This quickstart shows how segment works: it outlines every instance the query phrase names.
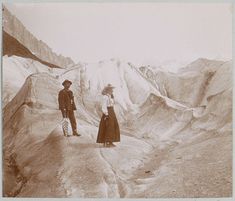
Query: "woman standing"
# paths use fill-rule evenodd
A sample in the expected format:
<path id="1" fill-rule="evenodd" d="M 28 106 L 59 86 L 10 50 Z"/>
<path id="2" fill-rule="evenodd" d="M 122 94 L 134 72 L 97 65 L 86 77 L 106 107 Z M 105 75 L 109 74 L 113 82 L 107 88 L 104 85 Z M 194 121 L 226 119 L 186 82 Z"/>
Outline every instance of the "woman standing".
<path id="1" fill-rule="evenodd" d="M 120 134 L 119 125 L 113 108 L 114 104 L 113 88 L 115 88 L 110 84 L 109 84 L 103 89 L 102 94 L 103 95 L 102 110 L 103 114 L 100 122 L 98 134 L 97 139 L 97 143 L 103 143 L 105 147 L 112 147 L 116 146 L 112 143 L 115 142 L 120 142 Z"/>

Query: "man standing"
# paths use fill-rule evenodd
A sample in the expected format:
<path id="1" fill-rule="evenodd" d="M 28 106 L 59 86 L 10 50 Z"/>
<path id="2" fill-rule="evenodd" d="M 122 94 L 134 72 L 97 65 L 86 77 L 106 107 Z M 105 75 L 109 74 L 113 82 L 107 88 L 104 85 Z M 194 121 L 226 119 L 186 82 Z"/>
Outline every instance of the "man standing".
<path id="1" fill-rule="evenodd" d="M 74 114 L 74 110 L 76 110 L 76 106 L 74 102 L 74 99 L 73 92 L 70 90 L 69 89 L 72 83 L 71 81 L 67 80 L 65 80 L 62 84 L 64 87 L 65 88 L 60 91 L 58 96 L 59 108 L 61 110 L 63 118 L 69 118 L 71 125 L 74 137 L 75 136 L 80 136 L 82 135 L 78 134 L 77 129 L 76 120 Z"/>

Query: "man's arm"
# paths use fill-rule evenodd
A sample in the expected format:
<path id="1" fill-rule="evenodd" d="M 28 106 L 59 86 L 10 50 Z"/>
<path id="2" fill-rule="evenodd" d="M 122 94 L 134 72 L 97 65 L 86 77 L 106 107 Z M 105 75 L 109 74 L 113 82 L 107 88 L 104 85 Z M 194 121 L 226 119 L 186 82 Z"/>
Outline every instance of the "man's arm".
<path id="1" fill-rule="evenodd" d="M 75 104 L 73 92 L 70 90 L 70 94 L 69 94 L 71 101 L 71 103 L 73 110 L 76 110 L 76 104 Z"/>
<path id="2" fill-rule="evenodd" d="M 65 104 L 64 95 L 62 91 L 60 91 L 58 96 L 59 108 L 61 110 L 63 118 L 67 117 L 66 116 L 66 109 Z"/>
<path id="3" fill-rule="evenodd" d="M 74 104 L 74 96 L 72 91 L 70 89 L 70 93 L 71 103 Z"/>

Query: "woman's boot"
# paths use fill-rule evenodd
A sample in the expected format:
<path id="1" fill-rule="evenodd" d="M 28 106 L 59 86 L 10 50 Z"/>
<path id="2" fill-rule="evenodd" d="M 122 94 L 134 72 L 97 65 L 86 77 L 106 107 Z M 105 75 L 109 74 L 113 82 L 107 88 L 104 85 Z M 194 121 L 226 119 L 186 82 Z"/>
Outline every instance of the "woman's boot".
<path id="1" fill-rule="evenodd" d="M 111 147 L 115 147 L 117 145 L 114 145 L 111 141 L 109 145 Z"/>

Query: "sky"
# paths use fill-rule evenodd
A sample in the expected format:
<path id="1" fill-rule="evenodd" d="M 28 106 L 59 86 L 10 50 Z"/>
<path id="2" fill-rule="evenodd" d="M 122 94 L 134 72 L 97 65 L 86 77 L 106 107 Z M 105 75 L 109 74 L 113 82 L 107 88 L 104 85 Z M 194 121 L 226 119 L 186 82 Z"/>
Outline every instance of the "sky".
<path id="1" fill-rule="evenodd" d="M 203 58 L 223 60 L 230 60 L 232 57 L 232 6 L 228 3 L 119 3 L 86 3 L 23 3 L 5 4 L 8 9 L 19 19 L 32 34 L 49 45 L 55 53 L 71 57 L 76 63 L 81 62 L 95 62 L 112 58 L 118 58 L 139 64 L 170 63 L 190 62 L 199 58 Z"/>

